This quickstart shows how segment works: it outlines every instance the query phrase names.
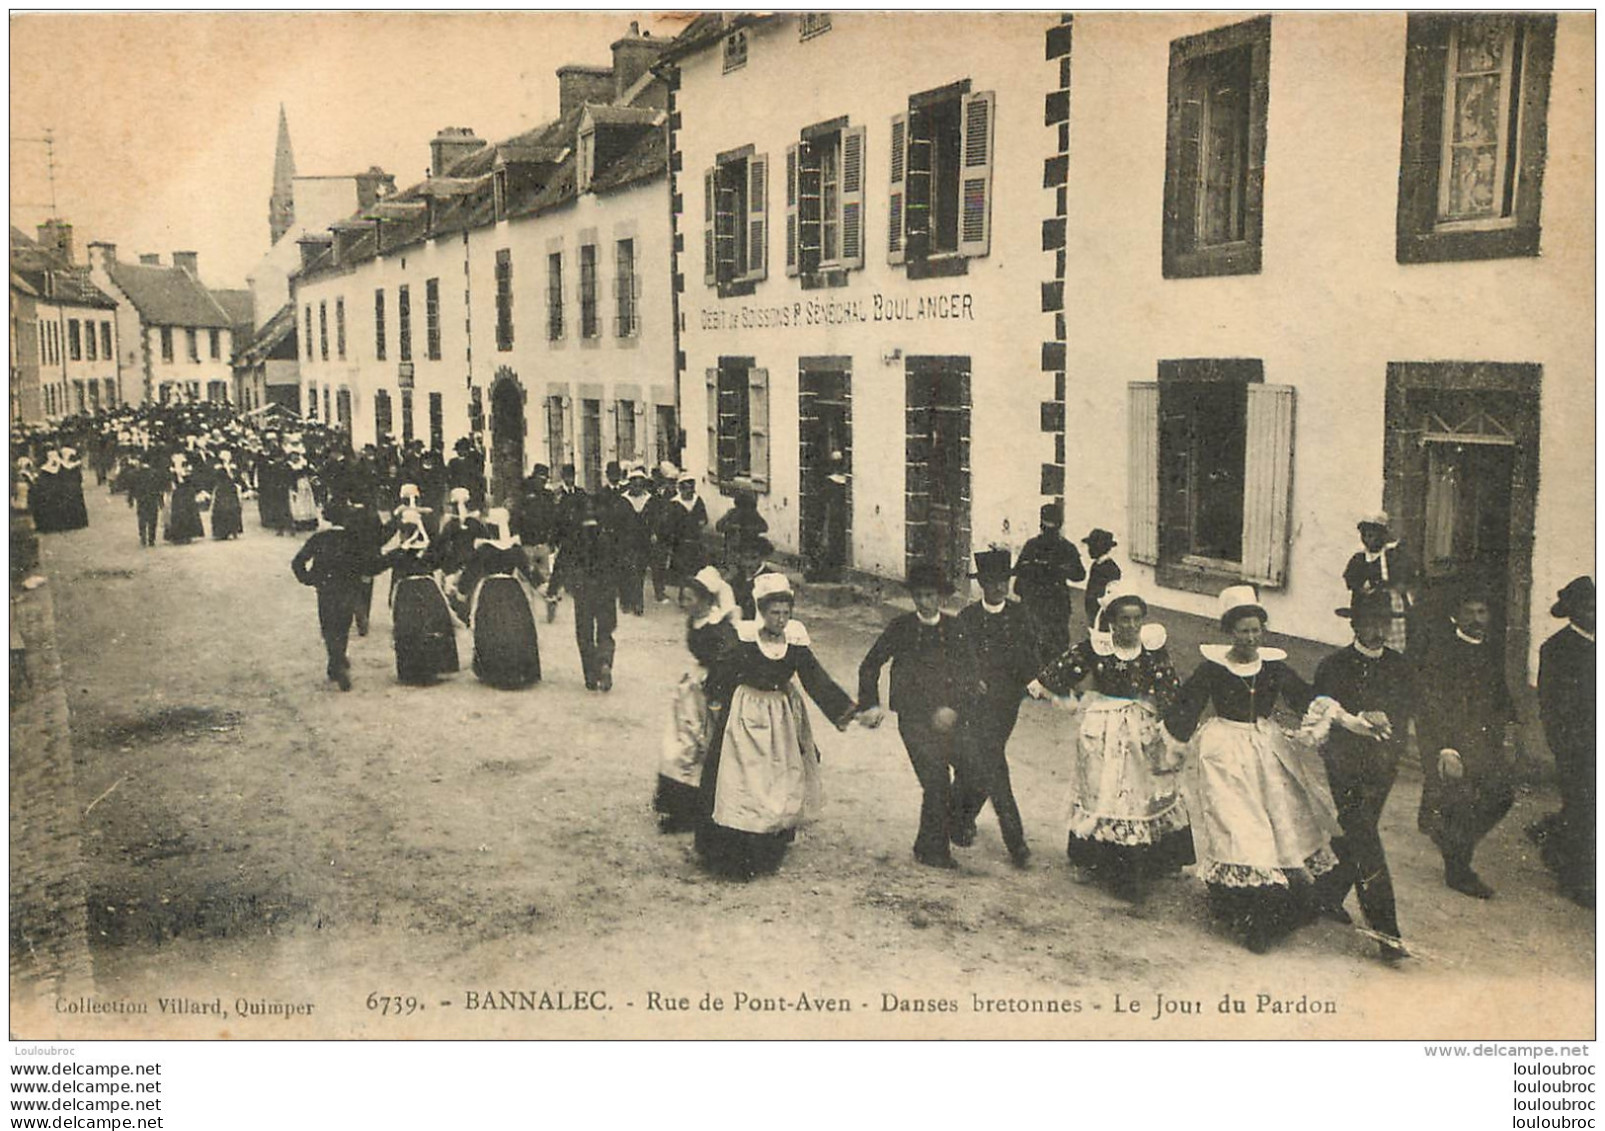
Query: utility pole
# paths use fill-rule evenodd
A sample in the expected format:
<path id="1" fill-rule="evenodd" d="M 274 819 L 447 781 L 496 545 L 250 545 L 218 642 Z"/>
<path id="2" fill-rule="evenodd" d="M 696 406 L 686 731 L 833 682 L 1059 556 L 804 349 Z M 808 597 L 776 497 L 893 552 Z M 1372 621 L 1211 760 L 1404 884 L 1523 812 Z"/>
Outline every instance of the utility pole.
<path id="1" fill-rule="evenodd" d="M 46 126 L 40 137 L 22 137 L 12 139 L 16 141 L 42 144 L 46 147 L 47 173 L 50 197 L 49 206 L 51 219 L 58 218 L 55 178 L 56 165 L 54 158 L 54 129 Z M 43 206 L 36 203 L 29 206 L 36 207 Z"/>

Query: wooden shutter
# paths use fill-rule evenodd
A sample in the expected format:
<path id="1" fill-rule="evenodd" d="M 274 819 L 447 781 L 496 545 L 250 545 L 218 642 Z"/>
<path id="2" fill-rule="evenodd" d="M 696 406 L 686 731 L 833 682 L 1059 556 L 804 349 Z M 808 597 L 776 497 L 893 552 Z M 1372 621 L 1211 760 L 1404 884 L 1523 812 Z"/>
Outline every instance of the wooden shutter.
<path id="1" fill-rule="evenodd" d="M 761 280 L 767 277 L 766 243 L 767 229 L 767 156 L 754 156 L 748 159 L 748 201 L 747 234 L 749 239 L 748 250 L 748 270 L 746 279 Z"/>
<path id="2" fill-rule="evenodd" d="M 1151 564 L 1158 563 L 1158 501 L 1159 387 L 1157 382 L 1133 382 L 1128 384 L 1128 427 L 1127 450 L 1128 500 L 1127 530 L 1128 554 L 1130 561 Z"/>
<path id="3" fill-rule="evenodd" d="M 786 149 L 785 192 L 786 214 L 786 273 L 790 278 L 799 275 L 799 260 L 797 190 L 799 146 L 793 143 Z"/>
<path id="4" fill-rule="evenodd" d="M 1252 384 L 1248 386 L 1242 563 L 1245 578 L 1265 586 L 1285 585 L 1289 542 L 1295 391 L 1291 386 Z"/>
<path id="5" fill-rule="evenodd" d="M 769 375 L 767 369 L 753 368 L 748 371 L 748 406 L 750 449 L 750 461 L 749 476 L 756 491 L 767 493 L 769 489 L 770 466 L 769 461 Z"/>
<path id="6" fill-rule="evenodd" d="M 704 280 L 706 285 L 715 285 L 717 281 L 717 264 L 715 223 L 716 205 L 716 170 L 710 167 L 705 173 L 704 260 Z"/>
<path id="7" fill-rule="evenodd" d="M 963 96 L 961 118 L 960 207 L 959 254 L 966 256 L 985 256 L 989 250 L 994 158 L 995 92 L 983 92 Z"/>
<path id="8" fill-rule="evenodd" d="M 890 151 L 890 183 L 888 215 L 888 263 L 901 265 L 905 260 L 905 241 L 904 234 L 905 212 L 908 123 L 906 113 L 892 116 Z"/>
<path id="9" fill-rule="evenodd" d="M 842 266 L 851 269 L 862 268 L 864 264 L 864 164 L 866 131 L 863 126 L 842 131 L 840 253 Z"/>
<path id="10" fill-rule="evenodd" d="M 720 482 L 721 461 L 720 454 L 720 415 L 719 370 L 715 367 L 708 367 L 706 371 L 706 409 L 707 431 L 706 472 L 708 479 L 715 483 Z"/>

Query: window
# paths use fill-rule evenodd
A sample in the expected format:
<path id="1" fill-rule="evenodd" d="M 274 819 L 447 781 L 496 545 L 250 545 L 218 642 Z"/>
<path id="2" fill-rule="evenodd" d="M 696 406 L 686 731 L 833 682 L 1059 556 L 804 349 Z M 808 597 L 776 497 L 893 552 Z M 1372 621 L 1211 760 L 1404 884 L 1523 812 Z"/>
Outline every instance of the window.
<path id="1" fill-rule="evenodd" d="M 587 492 L 596 493 L 603 485 L 602 434 L 601 421 L 602 417 L 600 400 L 587 398 L 581 400 L 580 434 L 581 448 L 580 486 Z"/>
<path id="2" fill-rule="evenodd" d="M 374 392 L 375 443 L 383 443 L 392 436 L 393 425 L 391 397 L 388 390 L 380 389 Z"/>
<path id="3" fill-rule="evenodd" d="M 966 273 L 968 258 L 988 255 L 990 245 L 995 103 L 994 92 L 970 93 L 968 81 L 910 97 L 908 113 L 894 116 L 891 126 L 888 262 L 907 265 L 910 278 Z"/>
<path id="4" fill-rule="evenodd" d="M 633 238 L 616 241 L 615 250 L 615 260 L 616 274 L 614 282 L 616 336 L 622 338 L 636 337 L 639 331 L 638 306 L 640 291 L 640 280 L 636 273 L 636 261 Z"/>
<path id="5" fill-rule="evenodd" d="M 1163 273 L 1166 278 L 1251 274 L 1260 272 L 1270 36 L 1269 16 L 1172 42 L 1170 52 L 1166 171 L 1162 247 Z"/>
<path id="6" fill-rule="evenodd" d="M 67 324 L 68 328 L 68 347 L 69 361 L 79 361 L 83 359 L 81 324 L 78 319 L 69 319 Z"/>
<path id="7" fill-rule="evenodd" d="M 87 360 L 94 361 L 98 357 L 95 323 L 86 320 L 83 324 L 85 353 Z"/>
<path id="8" fill-rule="evenodd" d="M 631 400 L 622 399 L 615 401 L 615 430 L 617 458 L 621 463 L 637 460 L 645 455 L 638 450 L 636 422 L 637 403 Z"/>
<path id="9" fill-rule="evenodd" d="M 386 360 L 387 355 L 386 340 L 386 329 L 385 296 L 383 289 L 376 289 L 374 297 L 374 328 L 375 356 L 376 360 Z"/>
<path id="10" fill-rule="evenodd" d="M 432 360 L 440 360 L 442 355 L 441 340 L 439 278 L 426 280 L 426 356 Z"/>
<path id="11" fill-rule="evenodd" d="M 104 392 L 104 402 L 108 408 L 116 407 L 117 402 L 116 393 L 116 386 L 113 378 L 103 378 Z"/>
<path id="12" fill-rule="evenodd" d="M 564 335 L 562 266 L 562 254 L 559 252 L 548 254 L 547 317 L 547 336 L 550 341 L 560 340 Z"/>
<path id="13" fill-rule="evenodd" d="M 347 355 L 346 338 L 346 324 L 344 298 L 337 296 L 335 308 L 336 342 L 337 357 L 341 360 L 345 360 Z"/>
<path id="14" fill-rule="evenodd" d="M 331 410 L 331 386 L 325 385 L 322 390 L 322 397 L 323 419 L 326 423 L 333 423 L 334 419 Z"/>
<path id="15" fill-rule="evenodd" d="M 305 345 L 305 358 L 312 361 L 314 354 L 313 321 L 312 308 L 309 303 L 305 308 L 305 333 L 304 337 Z"/>
<path id="16" fill-rule="evenodd" d="M 1228 581 L 1246 579 L 1275 587 L 1285 583 L 1289 528 L 1294 392 L 1292 387 L 1263 384 L 1263 365 L 1258 359 L 1184 359 L 1159 362 L 1159 381 L 1130 385 L 1128 459 L 1130 547 L 1131 560 L 1157 564 L 1156 577 L 1160 585 L 1212 593 Z"/>
<path id="17" fill-rule="evenodd" d="M 723 48 L 723 72 L 728 73 L 746 65 L 748 51 L 748 37 L 746 29 L 738 29 L 725 38 Z"/>
<path id="18" fill-rule="evenodd" d="M 786 158 L 786 273 L 815 283 L 816 272 L 863 267 L 863 168 L 865 128 L 847 128 L 844 119 L 803 131 L 801 142 L 788 148 Z"/>
<path id="19" fill-rule="evenodd" d="M 719 367 L 706 370 L 709 471 L 720 484 L 747 486 L 759 491 L 767 491 L 769 474 L 768 425 L 768 370 L 756 368 L 752 358 L 721 358 Z"/>
<path id="20" fill-rule="evenodd" d="M 444 427 L 443 394 L 438 392 L 429 392 L 428 400 L 430 447 L 437 450 L 444 450 Z"/>
<path id="21" fill-rule="evenodd" d="M 551 394 L 546 397 L 546 424 L 548 459 L 550 466 L 554 471 L 560 468 L 564 463 L 569 462 L 568 453 L 565 398 L 559 394 Z"/>
<path id="22" fill-rule="evenodd" d="M 509 249 L 500 249 L 495 255 L 496 308 L 497 316 L 496 333 L 497 349 L 501 351 L 512 349 L 514 337 L 512 279 L 512 267 Z"/>
<path id="23" fill-rule="evenodd" d="M 209 331 L 209 356 L 211 360 L 221 360 L 221 333 L 219 329 L 214 328 Z"/>
<path id="24" fill-rule="evenodd" d="M 398 289 L 397 305 L 399 342 L 399 361 L 410 362 L 412 357 L 410 313 L 410 288 L 406 285 L 400 285 Z"/>
<path id="25" fill-rule="evenodd" d="M 206 393 L 206 398 L 209 402 L 222 403 L 228 403 L 228 389 L 227 382 L 218 380 L 212 380 L 207 382 Z"/>
<path id="26" fill-rule="evenodd" d="M 199 328 L 189 327 L 185 329 L 187 358 L 190 362 L 198 364 L 201 360 L 199 349 Z"/>
<path id="27" fill-rule="evenodd" d="M 104 358 L 110 360 L 114 358 L 114 352 L 112 341 L 112 324 L 108 321 L 100 322 L 101 347 L 101 353 Z"/>
<path id="28" fill-rule="evenodd" d="M 414 439 L 413 398 L 413 391 L 403 389 L 401 394 L 402 439 L 404 444 L 409 443 Z"/>
<path id="29" fill-rule="evenodd" d="M 335 401 L 337 427 L 349 435 L 352 430 L 352 394 L 349 388 L 342 387 L 337 391 Z"/>
<path id="30" fill-rule="evenodd" d="M 318 385 L 314 382 L 308 383 L 307 408 L 307 418 L 313 420 L 318 420 Z"/>
<path id="31" fill-rule="evenodd" d="M 799 41 L 805 41 L 829 31 L 832 25 L 830 13 L 800 13 L 799 18 Z"/>
<path id="32" fill-rule="evenodd" d="M 318 308 L 320 358 L 326 362 L 329 358 L 329 343 L 327 309 L 327 301 L 320 301 Z"/>
<path id="33" fill-rule="evenodd" d="M 594 172 L 595 148 L 595 130 L 581 132 L 577 137 L 576 172 L 576 189 L 581 193 L 589 191 Z"/>
<path id="34" fill-rule="evenodd" d="M 589 339 L 598 337 L 600 333 L 597 306 L 597 269 L 596 248 L 594 244 L 584 244 L 579 249 L 581 320 L 580 327 L 581 337 Z"/>
<path id="35" fill-rule="evenodd" d="M 164 326 L 160 328 L 160 355 L 163 362 L 170 363 L 174 361 L 174 348 L 172 327 Z"/>
<path id="36" fill-rule="evenodd" d="M 749 147 L 738 155 L 728 155 L 705 173 L 704 246 L 705 283 L 719 286 L 721 296 L 752 293 L 752 284 L 766 277 L 767 193 L 767 157 L 753 154 Z"/>
<path id="37" fill-rule="evenodd" d="M 1547 108 L 1554 49 L 1555 15 L 1431 13 L 1408 17 L 1396 254 L 1400 264 L 1537 255 L 1540 247 L 1540 201 L 1547 143 Z"/>

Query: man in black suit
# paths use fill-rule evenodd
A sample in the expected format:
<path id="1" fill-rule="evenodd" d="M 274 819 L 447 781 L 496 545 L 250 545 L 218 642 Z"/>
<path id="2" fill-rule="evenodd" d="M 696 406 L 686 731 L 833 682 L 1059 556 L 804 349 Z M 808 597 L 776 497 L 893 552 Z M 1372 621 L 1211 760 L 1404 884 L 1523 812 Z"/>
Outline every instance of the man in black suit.
<path id="1" fill-rule="evenodd" d="M 916 608 L 891 620 L 859 667 L 858 721 L 874 729 L 883 719 L 878 686 L 881 668 L 891 660 L 889 708 L 898 715 L 898 729 L 922 789 L 919 829 L 912 853 L 920 864 L 949 869 L 958 867 L 950 849 L 951 838 L 961 825 L 953 794 L 953 769 L 962 766 L 963 752 L 959 743 L 958 724 L 977 702 L 979 690 L 974 659 L 963 638 L 957 619 L 941 611 L 941 600 L 952 590 L 935 565 L 917 564 L 910 569 L 905 583 Z"/>
<path id="2" fill-rule="evenodd" d="M 1070 646 L 1071 597 L 1068 586 L 1087 577 L 1079 552 L 1062 534 L 1063 512 L 1056 503 L 1042 505 L 1040 512 L 1040 533 L 1028 540 L 1022 549 L 1015 570 L 1015 590 L 1031 615 L 1039 644 L 1039 658 L 1044 664 L 1061 656 Z"/>
<path id="3" fill-rule="evenodd" d="M 292 571 L 300 583 L 317 588 L 319 623 L 327 654 L 327 675 L 344 691 L 351 690 L 350 666 L 347 654 L 349 635 L 357 613 L 364 579 L 384 569 L 383 563 L 376 560 L 361 538 L 343 527 L 344 515 L 335 509 L 325 516 L 330 526 L 313 534 L 291 562 Z"/>
<path id="4" fill-rule="evenodd" d="M 1583 906 L 1593 909 L 1595 889 L 1595 624 L 1596 594 L 1593 579 L 1583 576 L 1575 579 L 1559 592 L 1550 615 L 1567 618 L 1568 624 L 1548 639 L 1541 648 L 1538 681 L 1539 708 L 1545 736 L 1555 760 L 1561 799 L 1561 811 L 1540 824 L 1545 863 L 1558 873 L 1562 892 Z"/>

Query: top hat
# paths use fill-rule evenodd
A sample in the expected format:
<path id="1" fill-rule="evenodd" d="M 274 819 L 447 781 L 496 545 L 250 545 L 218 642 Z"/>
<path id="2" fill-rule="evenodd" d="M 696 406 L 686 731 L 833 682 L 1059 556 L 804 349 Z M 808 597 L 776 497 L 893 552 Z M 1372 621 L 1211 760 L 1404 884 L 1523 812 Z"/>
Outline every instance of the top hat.
<path id="1" fill-rule="evenodd" d="M 1355 595 L 1348 606 L 1336 609 L 1334 614 L 1345 619 L 1356 620 L 1363 616 L 1379 619 L 1401 619 L 1403 615 L 1394 609 L 1391 594 L 1385 591 L 1374 591 Z"/>
<path id="2" fill-rule="evenodd" d="M 1228 587 L 1219 594 L 1219 607 L 1221 611 L 1220 623 L 1223 630 L 1230 631 L 1232 623 L 1245 612 L 1252 612 L 1258 615 L 1263 623 L 1268 620 L 1268 615 L 1260 602 L 1255 588 L 1247 583 Z"/>
<path id="3" fill-rule="evenodd" d="M 1596 596 L 1594 580 L 1587 576 L 1580 576 L 1567 583 L 1557 594 L 1558 599 L 1550 611 L 1551 616 L 1569 618 L 1575 614 L 1579 602 L 1585 600 L 1590 603 L 1594 602 Z"/>
<path id="4" fill-rule="evenodd" d="M 970 578 L 984 582 L 989 581 L 1006 580 L 1012 573 L 1012 559 L 1010 551 L 1006 548 L 991 548 L 974 554 L 975 572 L 968 574 Z"/>
<path id="5" fill-rule="evenodd" d="M 1107 553 L 1117 545 L 1112 533 L 1102 528 L 1094 528 L 1081 541 L 1087 545 L 1089 553 L 1095 558 Z"/>
<path id="6" fill-rule="evenodd" d="M 905 587 L 910 591 L 918 589 L 933 589 L 945 597 L 953 592 L 953 586 L 936 564 L 925 562 L 920 562 L 909 566 L 905 580 Z"/>

